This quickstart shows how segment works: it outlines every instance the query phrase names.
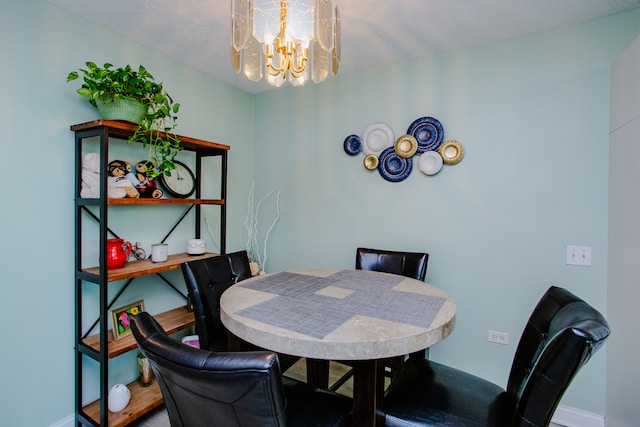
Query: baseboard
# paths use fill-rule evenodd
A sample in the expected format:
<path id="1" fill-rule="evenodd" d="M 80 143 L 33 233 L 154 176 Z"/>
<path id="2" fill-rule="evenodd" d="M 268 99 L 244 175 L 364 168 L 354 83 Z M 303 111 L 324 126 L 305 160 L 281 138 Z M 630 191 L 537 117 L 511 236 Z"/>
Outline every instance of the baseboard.
<path id="1" fill-rule="evenodd" d="M 67 417 L 61 420 L 60 420 L 53 424 L 48 427 L 73 427 L 75 422 L 75 416 L 76 415 L 72 414 Z"/>
<path id="2" fill-rule="evenodd" d="M 552 419 L 552 423 L 567 427 L 605 427 L 605 420 L 604 416 L 573 408 L 565 406 L 559 406 L 556 411 Z"/>

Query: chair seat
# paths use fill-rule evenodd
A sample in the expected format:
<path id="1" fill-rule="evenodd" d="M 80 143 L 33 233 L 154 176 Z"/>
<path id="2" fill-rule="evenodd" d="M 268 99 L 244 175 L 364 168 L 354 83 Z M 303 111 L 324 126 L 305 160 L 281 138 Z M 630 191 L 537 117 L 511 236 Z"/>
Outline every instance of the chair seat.
<path id="1" fill-rule="evenodd" d="M 554 412 L 564 393 L 579 370 L 606 341 L 610 333 L 607 321 L 597 310 L 567 290 L 552 285 L 540 299 L 530 316 L 521 336 L 511 367 L 506 389 L 465 372 L 433 362 L 412 358 L 406 363 L 390 386 L 384 404 L 387 426 L 436 426 L 477 427 L 548 427 Z"/>
<path id="2" fill-rule="evenodd" d="M 514 406 L 514 398 L 500 387 L 488 381 L 465 372 L 428 360 L 411 359 L 407 361 L 387 391 L 384 402 L 384 411 L 386 415 L 386 427 L 427 426 L 474 427 L 487 426 L 499 427 L 512 425 Z"/>

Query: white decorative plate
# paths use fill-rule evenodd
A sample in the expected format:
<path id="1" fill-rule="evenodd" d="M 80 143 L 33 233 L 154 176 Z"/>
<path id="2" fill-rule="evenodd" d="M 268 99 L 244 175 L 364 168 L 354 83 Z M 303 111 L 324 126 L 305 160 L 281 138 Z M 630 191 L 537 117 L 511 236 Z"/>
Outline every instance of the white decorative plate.
<path id="1" fill-rule="evenodd" d="M 439 172 L 443 164 L 443 160 L 439 153 L 435 151 L 427 151 L 420 155 L 419 164 L 419 168 L 424 174 L 429 175 L 433 175 Z"/>
<path id="2" fill-rule="evenodd" d="M 362 147 L 362 151 L 365 155 L 372 154 L 377 156 L 385 149 L 392 146 L 395 141 L 393 133 L 390 127 L 383 123 L 373 123 L 364 130 L 361 138 L 363 143 Z"/>

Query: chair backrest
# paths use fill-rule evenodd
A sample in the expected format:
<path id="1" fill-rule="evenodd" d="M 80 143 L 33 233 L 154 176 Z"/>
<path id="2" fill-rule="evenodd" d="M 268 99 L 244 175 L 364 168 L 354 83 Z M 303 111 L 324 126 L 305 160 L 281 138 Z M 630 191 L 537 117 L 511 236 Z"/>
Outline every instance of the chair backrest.
<path id="1" fill-rule="evenodd" d="M 185 262 L 181 267 L 193 307 L 196 324 L 196 331 L 199 336 L 200 348 L 218 351 L 225 351 L 227 342 L 227 331 L 220 319 L 220 307 L 219 303 L 222 293 L 236 282 L 236 277 L 232 270 L 230 262 L 227 256 L 217 256 L 208 258 Z"/>
<path id="2" fill-rule="evenodd" d="M 507 391 L 516 397 L 517 401 L 515 418 L 513 426 L 547 426 L 562 396 L 577 372 L 604 343 L 610 333 L 608 323 L 598 311 L 565 289 L 552 286 L 545 293 L 533 311 L 525 327 L 518 345 L 508 380 Z"/>
<path id="3" fill-rule="evenodd" d="M 413 278 L 424 281 L 426 274 L 429 254 L 425 253 L 392 251 L 364 248 L 357 248 L 356 255 L 356 269 L 391 273 Z"/>
<path id="4" fill-rule="evenodd" d="M 231 265 L 232 270 L 236 277 L 236 282 L 242 281 L 252 277 L 251 272 L 248 254 L 246 250 L 242 250 L 237 252 L 229 253 L 226 255 L 228 258 Z"/>
<path id="5" fill-rule="evenodd" d="M 218 353 L 189 347 L 169 337 L 162 328 L 149 313 L 143 312 L 133 317 L 131 329 L 141 352 L 149 361 L 161 389 L 172 427 L 193 427 L 285 426 L 285 399 L 277 356 L 271 352 Z"/>

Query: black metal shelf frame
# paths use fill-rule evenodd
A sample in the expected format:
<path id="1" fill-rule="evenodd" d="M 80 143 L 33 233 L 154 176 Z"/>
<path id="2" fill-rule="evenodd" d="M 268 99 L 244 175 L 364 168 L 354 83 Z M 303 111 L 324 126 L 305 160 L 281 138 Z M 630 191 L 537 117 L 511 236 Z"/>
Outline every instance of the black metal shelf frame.
<path id="1" fill-rule="evenodd" d="M 109 206 L 107 196 L 107 176 L 109 137 L 127 140 L 128 132 L 121 129 L 111 128 L 107 125 L 100 125 L 91 128 L 75 131 L 75 215 L 75 305 L 76 309 L 75 324 L 75 366 L 76 380 L 75 395 L 76 425 L 100 425 L 107 426 L 109 413 L 107 404 L 109 363 L 108 346 L 108 313 L 115 302 L 136 278 L 129 279 L 116 295 L 109 301 L 107 266 L 106 259 L 107 250 L 106 246 L 108 235 L 119 236 L 108 227 L 107 220 Z M 207 157 L 217 156 L 221 157 L 221 172 L 220 192 L 222 201 L 220 205 L 220 253 L 226 253 L 226 207 L 227 185 L 227 150 L 204 147 L 202 149 L 190 147 L 188 151 L 196 152 L 195 174 L 196 178 L 195 200 L 200 199 L 202 188 L 202 160 Z M 99 199 L 80 198 L 83 149 L 83 140 L 99 137 L 99 165 L 101 173 Z M 82 399 L 83 391 L 83 359 L 86 355 L 100 364 L 100 419 L 98 424 L 84 412 Z M 99 224 L 99 275 L 82 271 L 82 231 L 83 215 L 87 215 Z M 99 288 L 99 312 L 96 320 L 87 331 L 83 331 L 82 319 L 84 310 L 82 300 L 84 282 L 97 284 Z M 185 202 L 187 207 L 161 241 L 164 242 L 195 207 L 194 229 L 196 239 L 201 237 L 201 204 Z M 96 351 L 81 342 L 97 327 L 98 329 L 100 350 Z M 159 272 L 153 274 L 183 297 L 187 302 L 187 296 Z M 97 207 L 97 215 L 89 207 Z"/>

